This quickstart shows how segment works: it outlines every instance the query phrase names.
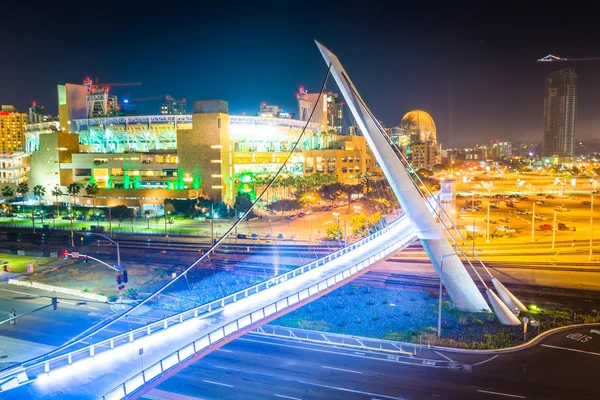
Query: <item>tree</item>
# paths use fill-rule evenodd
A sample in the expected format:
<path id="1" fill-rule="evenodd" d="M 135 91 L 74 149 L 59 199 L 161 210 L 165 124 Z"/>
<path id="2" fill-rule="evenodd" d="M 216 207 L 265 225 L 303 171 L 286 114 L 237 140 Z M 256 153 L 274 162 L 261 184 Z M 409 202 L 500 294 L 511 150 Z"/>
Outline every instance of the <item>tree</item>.
<path id="1" fill-rule="evenodd" d="M 348 207 L 348 211 L 346 212 L 350 213 L 350 205 L 352 198 L 353 195 L 362 193 L 363 187 L 364 187 L 362 183 L 352 185 L 350 184 L 344 184 L 342 185 L 341 190 L 347 197 Z"/>
<path id="2" fill-rule="evenodd" d="M 29 193 L 30 190 L 28 184 L 23 182 L 18 184 L 15 192 L 21 196 L 22 197 Z"/>
<path id="3" fill-rule="evenodd" d="M 95 197 L 98 193 L 98 189 L 95 183 L 89 183 L 89 184 L 85 186 L 86 195 L 92 197 L 93 205 L 93 209 L 95 212 Z M 99 225 L 99 217 L 97 220 L 97 225 Z"/>
<path id="4" fill-rule="evenodd" d="M 41 206 L 41 199 L 46 193 L 46 188 L 41 185 L 37 185 L 33 187 L 33 195 L 38 198 L 38 203 L 40 204 L 41 212 L 42 210 L 41 216 L 41 220 L 43 225 L 43 209 Z M 34 214 L 32 210 L 32 214 L 33 230 L 35 234 L 35 225 Z M 33 209 L 35 208 L 34 206 Z"/>
<path id="5" fill-rule="evenodd" d="M 325 233 L 325 234 L 328 239 L 335 240 L 341 240 L 344 236 L 344 232 L 342 228 L 338 227 L 337 223 L 336 225 L 331 225 L 326 228 Z"/>
<path id="6" fill-rule="evenodd" d="M 57 185 L 52 189 L 51 193 L 56 199 L 56 215 L 59 215 L 59 201 L 58 199 L 59 197 L 64 195 L 64 194 L 61 189 L 60 186 Z"/>
<path id="7" fill-rule="evenodd" d="M 237 215 L 243 214 L 250 210 L 253 204 L 253 203 L 249 195 L 244 193 L 241 193 L 236 196 L 236 200 L 234 204 L 234 210 L 236 211 Z"/>
<path id="8" fill-rule="evenodd" d="M 67 192 L 72 198 L 72 207 L 70 215 L 70 230 L 71 242 L 71 246 L 74 247 L 73 221 L 75 212 L 76 196 L 78 196 L 82 187 L 82 185 L 78 183 L 70 183 L 67 188 Z"/>
<path id="9" fill-rule="evenodd" d="M 321 197 L 326 200 L 331 200 L 332 207 L 334 206 L 335 202 L 343 193 L 342 189 L 343 185 L 337 182 L 332 184 L 323 185 L 320 190 Z"/>
<path id="10" fill-rule="evenodd" d="M 275 212 L 279 211 L 283 212 L 288 211 L 298 210 L 302 208 L 301 203 L 297 200 L 284 199 L 279 201 L 271 203 L 265 207 Z"/>
<path id="11" fill-rule="evenodd" d="M 119 229 L 122 222 L 127 219 L 133 218 L 133 213 L 131 209 L 124 205 L 117 205 L 119 206 L 111 207 L 111 212 L 112 218 L 116 219 L 119 223 Z M 168 205 L 164 207 L 166 209 Z M 166 212 L 165 215 L 166 217 Z"/>
<path id="12" fill-rule="evenodd" d="M 6 186 L 1 189 L 1 195 L 6 198 L 11 198 L 14 196 L 15 192 L 11 187 L 7 186 Z"/>

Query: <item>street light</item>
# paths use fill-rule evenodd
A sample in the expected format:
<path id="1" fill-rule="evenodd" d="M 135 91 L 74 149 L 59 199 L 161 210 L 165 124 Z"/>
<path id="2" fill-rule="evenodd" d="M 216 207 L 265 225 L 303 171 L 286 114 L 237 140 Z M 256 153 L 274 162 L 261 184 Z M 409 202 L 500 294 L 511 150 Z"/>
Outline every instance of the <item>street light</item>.
<path id="1" fill-rule="evenodd" d="M 148 214 L 146 214 L 147 224 L 147 229 L 151 228 L 150 227 L 149 225 L 150 215 Z"/>
<path id="2" fill-rule="evenodd" d="M 170 211 L 169 211 L 164 214 L 165 222 L 165 237 L 168 237 L 167 223 L 167 219 L 170 214 Z"/>
<path id="3" fill-rule="evenodd" d="M 486 239 L 486 243 L 490 244 L 490 238 L 489 234 L 490 228 L 490 211 L 491 195 L 493 184 L 492 180 L 488 182 L 484 182 L 483 185 L 488 191 L 488 199 L 487 216 L 487 220 Z"/>
<path id="4" fill-rule="evenodd" d="M 121 265 L 121 261 L 120 254 L 119 243 L 115 241 L 109 237 L 105 235 L 99 233 L 87 232 L 86 235 L 94 235 L 102 237 L 116 245 L 117 255 L 117 265 L 120 269 Z"/>
<path id="5" fill-rule="evenodd" d="M 438 322 L 438 326 L 437 335 L 439 339 L 441 336 L 441 331 L 442 309 L 442 297 L 443 271 L 443 267 L 444 257 L 454 255 L 457 253 L 449 253 L 447 254 L 442 254 L 441 256 L 440 269 L 440 274 L 439 295 L 439 301 Z"/>
<path id="6" fill-rule="evenodd" d="M 589 243 L 590 241 L 589 252 L 589 261 L 592 261 L 593 251 L 592 253 L 593 239 L 593 213 L 594 199 L 594 195 L 592 192 L 591 196 L 590 213 L 590 238 Z"/>
<path id="7" fill-rule="evenodd" d="M 339 239 L 341 240 L 341 236 L 340 225 L 339 213 L 338 212 L 334 212 L 332 213 L 333 217 L 337 220 L 337 230 Z"/>
<path id="8" fill-rule="evenodd" d="M 211 206 L 211 247 L 214 243 L 214 220 L 215 216 L 214 209 L 214 203 L 212 203 Z"/>

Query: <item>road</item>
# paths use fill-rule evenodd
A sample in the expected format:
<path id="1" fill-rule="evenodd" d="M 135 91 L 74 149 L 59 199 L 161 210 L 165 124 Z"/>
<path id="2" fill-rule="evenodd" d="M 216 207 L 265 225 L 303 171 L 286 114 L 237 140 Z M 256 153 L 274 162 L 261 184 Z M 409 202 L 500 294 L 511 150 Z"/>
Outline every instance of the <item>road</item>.
<path id="1" fill-rule="evenodd" d="M 413 363 L 415 357 L 406 357 L 393 360 L 373 352 L 358 351 L 249 334 L 231 343 L 174 376 L 142 397 L 146 399 L 205 399 L 275 399 L 445 399 L 494 399 L 509 398 L 532 399 L 597 399 L 600 395 L 600 387 L 597 383 L 597 374 L 600 369 L 600 333 L 591 333 L 591 328 L 575 328 L 568 331 L 557 333 L 528 349 L 512 353 L 477 356 L 438 351 L 439 359 L 448 358 L 471 365 L 471 372 Z"/>
<path id="2" fill-rule="evenodd" d="M 88 300 L 65 295 L 57 295 L 59 303 L 56 312 L 50 306 L 21 317 L 21 315 L 51 304 L 51 297 L 55 294 L 46 291 L 9 285 L 5 283 L 0 283 L 0 320 L 8 319 L 9 313 L 14 308 L 18 315 L 16 326 L 9 323 L 0 324 L 0 370 L 17 362 L 21 362 L 48 352 L 97 323 L 113 314 L 108 304 L 92 302 Z"/>

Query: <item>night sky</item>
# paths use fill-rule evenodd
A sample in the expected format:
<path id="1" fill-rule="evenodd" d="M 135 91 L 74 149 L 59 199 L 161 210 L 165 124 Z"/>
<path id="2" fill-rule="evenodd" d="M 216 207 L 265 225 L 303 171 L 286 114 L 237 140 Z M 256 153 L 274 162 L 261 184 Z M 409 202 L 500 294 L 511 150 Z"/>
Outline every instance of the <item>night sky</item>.
<path id="1" fill-rule="evenodd" d="M 228 100 L 231 114 L 255 114 L 260 101 L 276 104 L 296 113 L 295 93 L 300 85 L 316 92 L 327 69 L 312 39 L 318 39 L 337 54 L 373 112 L 387 126 L 397 125 L 405 112 L 419 108 L 430 112 L 438 126 L 438 138 L 444 146 L 466 146 L 494 139 L 521 141 L 542 139 L 544 75 L 568 63 L 542 65 L 534 61 L 550 53 L 566 57 L 600 56 L 600 26 L 590 8 L 572 1 L 549 11 L 550 1 L 535 7 L 502 2 L 499 6 L 453 2 L 451 7 L 422 2 L 404 2 L 393 5 L 362 2 L 370 7 L 351 7 L 341 2 L 212 2 L 199 2 L 193 7 L 182 1 L 140 3 L 83 2 L 69 7 L 55 1 L 44 6 L 13 3 L 1 13 L 0 102 L 25 111 L 33 99 L 56 115 L 56 85 L 67 82 L 78 83 L 86 76 L 99 77 L 100 82 L 142 81 L 142 87 L 115 88 L 118 97 L 144 98 L 168 94 L 177 98 Z M 576 138 L 600 138 L 600 61 L 569 63 L 579 73 L 579 101 Z M 138 102 L 138 113 L 158 113 L 160 101 Z M 336 90 L 332 79 L 327 87 Z"/>

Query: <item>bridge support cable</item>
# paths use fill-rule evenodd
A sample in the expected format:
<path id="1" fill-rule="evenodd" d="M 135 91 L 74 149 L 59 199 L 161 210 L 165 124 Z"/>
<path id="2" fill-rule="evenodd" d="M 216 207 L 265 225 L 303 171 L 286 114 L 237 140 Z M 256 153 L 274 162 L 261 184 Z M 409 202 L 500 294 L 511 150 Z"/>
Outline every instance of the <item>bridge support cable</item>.
<path id="1" fill-rule="evenodd" d="M 447 291 L 458 309 L 477 312 L 491 310 L 467 272 L 458 255 L 454 252 L 441 228 L 436 222 L 424 203 L 421 199 L 422 194 L 415 188 L 416 184 L 410 177 L 408 172 L 383 134 L 380 126 L 358 93 L 343 67 L 335 55 L 322 45 L 317 42 L 320 51 L 327 64 L 332 66 L 332 74 L 361 129 L 402 207 L 417 230 L 421 241 L 434 267 L 440 276 L 441 268 L 441 258 L 445 257 L 448 267 L 444 268 L 444 274 L 440 277 L 445 284 Z M 495 301 L 496 297 L 483 281 L 500 322 L 515 325 L 520 323 L 514 314 L 500 301 Z"/>
<path id="2" fill-rule="evenodd" d="M 466 261 L 485 288 L 489 300 L 500 321 L 504 324 L 513 325 L 521 324 L 512 311 L 513 310 L 519 310 L 524 311 L 528 309 L 496 278 L 492 274 L 483 262 L 475 253 L 473 248 L 473 257 L 487 273 L 491 279 L 494 287 L 500 296 L 500 298 L 494 293 L 490 289 L 469 259 L 468 255 L 464 251 L 455 238 L 450 235 L 450 229 L 445 223 L 443 218 L 438 218 L 441 224 L 452 239 L 453 242 L 460 251 Z M 444 214 L 451 225 L 465 242 L 466 240 L 435 196 L 434 196 L 417 174 L 416 178 L 430 195 L 428 197 L 423 191 L 413 177 L 407 170 L 410 165 L 399 149 L 394 143 L 364 102 L 346 75 L 345 77 L 351 92 L 376 126 L 378 131 L 383 135 L 387 143 L 392 149 L 400 161 L 410 180 L 421 197 L 423 197 L 431 209 L 432 213 L 435 213 L 436 207 Z M 426 252 L 427 248 L 423 242 Z"/>

